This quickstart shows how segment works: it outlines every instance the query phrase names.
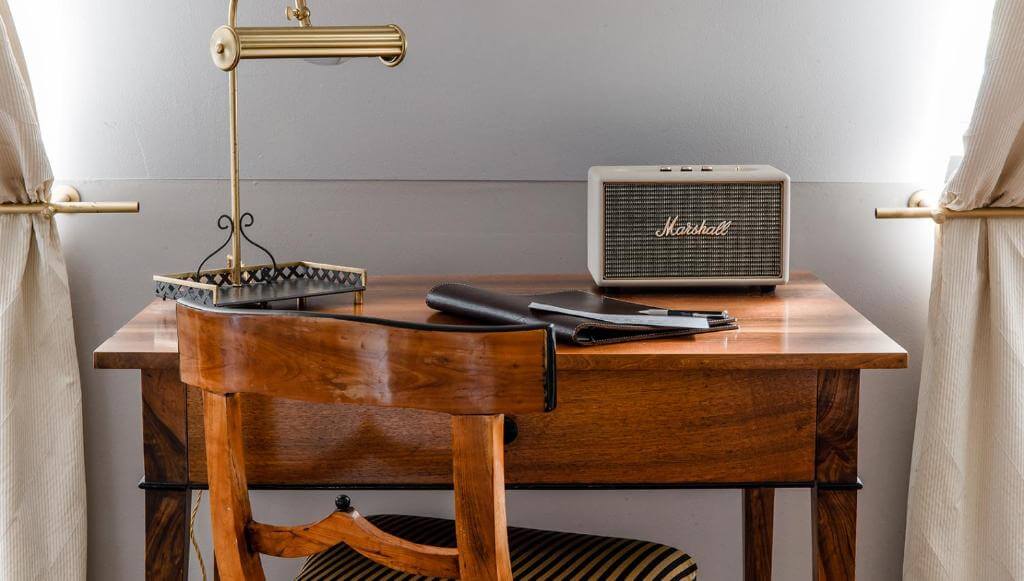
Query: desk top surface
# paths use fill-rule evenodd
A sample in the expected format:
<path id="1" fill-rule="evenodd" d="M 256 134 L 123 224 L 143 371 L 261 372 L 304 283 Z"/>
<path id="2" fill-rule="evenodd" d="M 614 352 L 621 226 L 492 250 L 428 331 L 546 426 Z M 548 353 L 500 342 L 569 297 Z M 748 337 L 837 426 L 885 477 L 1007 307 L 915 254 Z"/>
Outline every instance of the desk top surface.
<path id="1" fill-rule="evenodd" d="M 878 369 L 907 367 L 908 353 L 811 273 L 795 273 L 788 285 L 779 286 L 774 294 L 761 294 L 751 289 L 688 289 L 615 292 L 615 297 L 669 308 L 726 309 L 738 319 L 740 329 L 680 338 L 648 340 L 617 344 L 585 347 L 558 345 L 558 369 L 841 369 Z M 438 323 L 467 323 L 429 309 L 423 300 L 428 290 L 438 282 L 459 281 L 510 292 L 533 293 L 574 288 L 595 290 L 588 275 L 532 275 L 436 276 L 370 276 L 364 305 L 353 306 L 351 295 L 310 300 L 311 309 L 410 321 Z M 177 342 L 173 301 L 155 300 L 94 351 L 95 368 L 117 369 L 172 368 L 177 366 Z"/>

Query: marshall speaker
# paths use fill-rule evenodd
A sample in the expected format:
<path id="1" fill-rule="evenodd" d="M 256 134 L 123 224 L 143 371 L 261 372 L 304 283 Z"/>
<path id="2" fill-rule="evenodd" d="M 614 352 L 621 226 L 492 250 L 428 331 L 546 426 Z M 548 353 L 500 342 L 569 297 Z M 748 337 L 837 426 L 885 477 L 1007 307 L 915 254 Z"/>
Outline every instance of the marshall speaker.
<path id="1" fill-rule="evenodd" d="M 754 285 L 771 286 L 786 283 L 788 279 L 790 179 L 785 173 L 766 165 L 677 166 L 604 166 L 590 168 L 588 190 L 588 267 L 596 283 L 604 287 L 626 287 Z"/>

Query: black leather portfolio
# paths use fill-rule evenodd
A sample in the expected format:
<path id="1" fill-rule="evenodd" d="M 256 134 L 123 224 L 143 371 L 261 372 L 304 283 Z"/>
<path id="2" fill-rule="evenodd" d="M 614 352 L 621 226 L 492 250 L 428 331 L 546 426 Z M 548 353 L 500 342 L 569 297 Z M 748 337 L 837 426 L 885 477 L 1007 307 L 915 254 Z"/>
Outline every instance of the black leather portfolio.
<path id="1" fill-rule="evenodd" d="M 548 312 L 530 308 L 531 303 L 540 303 L 571 310 L 611 315 L 637 315 L 640 310 L 656 307 L 618 300 L 587 292 L 576 290 L 539 294 L 512 294 L 493 291 L 460 283 L 445 283 L 431 289 L 426 298 L 427 306 L 448 314 L 495 324 L 524 324 L 547 323 L 553 324 L 558 341 L 580 345 L 596 345 L 654 338 L 677 337 L 737 328 L 735 319 L 728 318 L 709 321 L 708 328 L 679 328 L 613 323 L 577 316 Z"/>

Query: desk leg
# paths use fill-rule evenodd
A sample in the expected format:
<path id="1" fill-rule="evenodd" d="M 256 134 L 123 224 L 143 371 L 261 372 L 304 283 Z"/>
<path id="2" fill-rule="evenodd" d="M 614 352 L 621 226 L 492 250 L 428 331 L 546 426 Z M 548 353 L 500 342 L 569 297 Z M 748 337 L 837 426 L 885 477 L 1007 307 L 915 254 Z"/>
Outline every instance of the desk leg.
<path id="1" fill-rule="evenodd" d="M 188 574 L 188 522 L 190 493 L 186 490 L 150 490 L 145 491 L 146 526 L 145 565 L 146 581 L 186 581 Z"/>
<path id="2" fill-rule="evenodd" d="M 773 523 L 775 490 L 771 488 L 743 489 L 744 563 L 744 581 L 771 581 L 772 570 Z"/>
<path id="3" fill-rule="evenodd" d="M 180 381 L 177 370 L 158 370 L 142 370 L 143 436 L 145 479 L 147 483 L 159 483 L 174 486 L 169 488 L 145 490 L 146 541 L 145 570 L 147 581 L 185 581 L 188 574 L 188 531 L 190 492 L 187 488 L 186 387 Z"/>
<path id="4" fill-rule="evenodd" d="M 820 370 L 818 378 L 818 389 L 815 487 L 812 492 L 812 528 L 814 540 L 813 555 L 814 562 L 813 577 L 814 581 L 853 581 L 855 577 L 857 492 L 859 485 L 857 474 L 858 421 L 859 403 L 859 370 Z"/>
<path id="5" fill-rule="evenodd" d="M 855 577 L 857 490 L 816 488 L 812 493 L 812 524 L 815 541 L 814 548 L 814 580 L 819 581 L 853 581 Z"/>

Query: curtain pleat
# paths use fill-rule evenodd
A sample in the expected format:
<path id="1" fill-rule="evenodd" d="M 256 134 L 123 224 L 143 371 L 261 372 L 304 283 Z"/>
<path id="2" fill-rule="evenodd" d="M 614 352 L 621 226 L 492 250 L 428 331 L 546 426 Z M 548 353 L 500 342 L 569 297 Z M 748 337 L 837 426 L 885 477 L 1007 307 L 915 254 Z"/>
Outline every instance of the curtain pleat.
<path id="1" fill-rule="evenodd" d="M 1024 580 L 1024 219 L 988 219 L 952 220 L 942 225 L 935 253 L 928 330 L 923 361 L 910 481 L 903 574 L 907 580 L 983 579 L 987 581 Z M 987 206 L 1024 207 L 1024 0 L 999 0 L 995 8 L 985 72 L 965 144 L 965 159 L 945 190 L 943 201 L 948 208 L 966 210 Z"/>
<path id="2" fill-rule="evenodd" d="M 969 128 L 964 137 L 964 161 L 945 189 L 944 205 L 953 210 L 968 210 L 986 206 L 1001 207 L 1024 207 L 1024 0 L 1000 0 L 995 4 L 985 70 Z"/>
<path id="3" fill-rule="evenodd" d="M 67 275 L 55 222 L 38 215 L 0 215 L 0 581 L 86 579 L 86 503 L 81 392 Z M 6 0 L 0 0 L 0 203 L 37 202 L 46 198 L 52 178 L 40 135 L 26 66 Z"/>
<path id="4" fill-rule="evenodd" d="M 904 577 L 913 580 L 966 579 L 1005 580 L 1024 579 L 1024 334 L 1024 220 L 1003 219 L 995 220 L 955 220 L 943 226 L 934 270 L 928 335 L 922 369 L 908 511 Z"/>
<path id="5" fill-rule="evenodd" d="M 85 579 L 86 553 L 86 507 L 81 393 L 66 272 L 54 223 L 39 216 L 0 216 L 0 359 L 0 578 L 5 581 Z"/>
<path id="6" fill-rule="evenodd" d="M 17 202 L 37 202 L 43 199 L 52 181 L 52 175 L 39 130 L 32 89 L 24 57 L 7 0 L 0 0 L 0 203 Z"/>

